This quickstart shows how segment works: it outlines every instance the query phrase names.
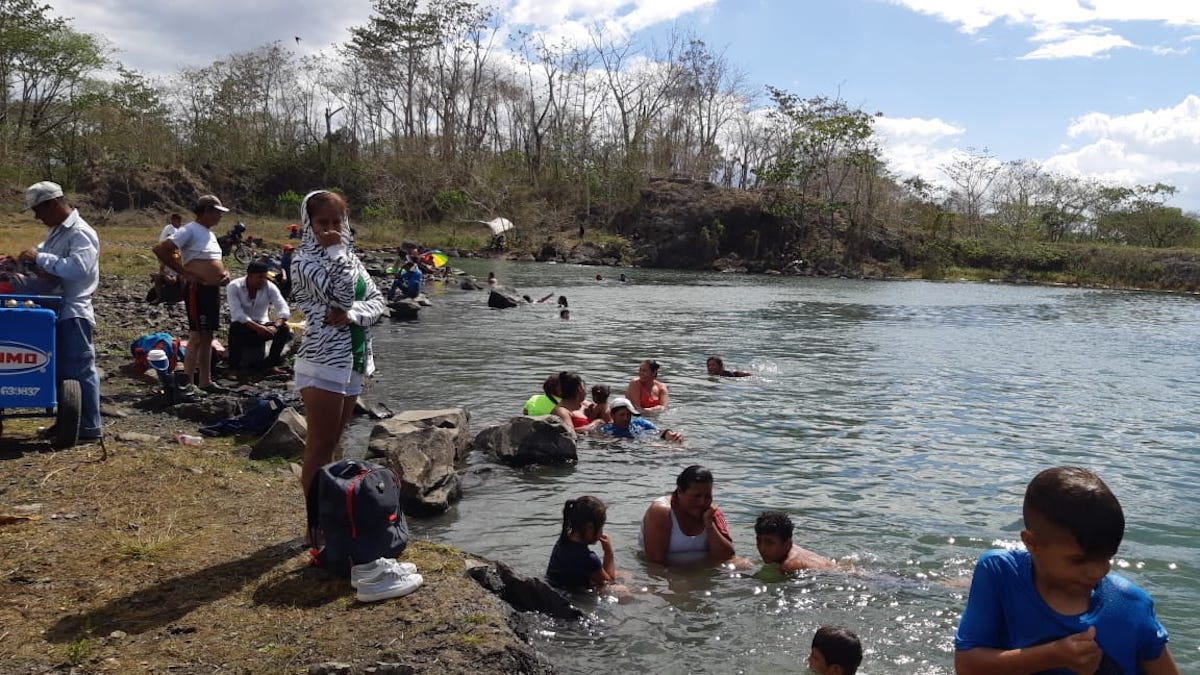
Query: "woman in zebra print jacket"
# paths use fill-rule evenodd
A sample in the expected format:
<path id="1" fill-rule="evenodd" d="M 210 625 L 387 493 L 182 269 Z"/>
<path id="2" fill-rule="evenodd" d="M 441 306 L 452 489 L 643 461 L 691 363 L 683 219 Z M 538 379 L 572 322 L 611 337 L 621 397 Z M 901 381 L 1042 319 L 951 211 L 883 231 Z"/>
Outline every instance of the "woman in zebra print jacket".
<path id="1" fill-rule="evenodd" d="M 295 364 L 295 385 L 305 404 L 307 427 L 301 482 L 305 495 L 320 468 L 331 461 L 338 442 L 352 414 L 364 380 L 375 370 L 368 327 L 379 321 L 386 306 L 385 299 L 353 251 L 346 204 L 342 197 L 329 191 L 320 190 L 308 193 L 301 205 L 302 243 L 293 263 L 293 303 L 305 314 L 306 326 Z"/>

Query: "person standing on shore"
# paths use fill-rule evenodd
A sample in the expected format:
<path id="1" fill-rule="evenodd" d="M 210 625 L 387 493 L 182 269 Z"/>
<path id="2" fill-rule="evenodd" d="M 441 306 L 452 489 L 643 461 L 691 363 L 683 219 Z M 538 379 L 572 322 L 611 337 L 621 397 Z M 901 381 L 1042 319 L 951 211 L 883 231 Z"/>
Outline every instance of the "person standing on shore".
<path id="1" fill-rule="evenodd" d="M 220 288 L 231 281 L 222 261 L 222 253 L 215 234 L 211 231 L 228 210 L 215 195 L 202 195 L 193 207 L 195 220 L 186 224 L 170 238 L 159 243 L 153 250 L 161 263 L 177 272 L 184 281 L 184 298 L 190 331 L 184 369 L 200 388 L 210 391 L 215 388 L 211 380 L 212 341 L 220 319 Z"/>
<path id="2" fill-rule="evenodd" d="M 320 189 L 308 194 L 301 205 L 302 243 L 293 264 L 294 280 L 293 292 L 294 304 L 304 313 L 307 324 L 294 366 L 296 387 L 304 400 L 307 430 L 300 481 L 305 496 L 320 468 L 330 462 L 340 438 L 352 414 L 365 379 L 375 371 L 368 327 L 379 321 L 386 307 L 385 299 L 353 251 L 346 204 L 342 196 Z M 312 528 L 315 524 L 315 514 L 309 513 L 309 544 L 317 544 Z"/>
<path id="3" fill-rule="evenodd" d="M 22 264 L 35 266 L 36 279 L 23 291 L 60 295 L 63 299 L 55 321 L 56 381 L 78 380 L 82 396 L 79 441 L 99 440 L 102 435 L 98 374 L 96 369 L 93 337 L 95 317 L 91 299 L 99 283 L 99 242 L 97 234 L 80 215 L 78 211 L 67 204 L 61 186 L 48 180 L 29 186 L 25 194 L 26 206 L 33 211 L 34 217 L 50 228 L 46 239 L 35 247 L 19 253 L 18 259 Z"/>
<path id="4" fill-rule="evenodd" d="M 181 215 L 178 213 L 172 213 L 170 216 L 169 221 L 163 228 L 160 233 L 158 240 L 160 242 L 164 241 L 172 237 L 175 233 L 181 229 L 183 225 Z"/>

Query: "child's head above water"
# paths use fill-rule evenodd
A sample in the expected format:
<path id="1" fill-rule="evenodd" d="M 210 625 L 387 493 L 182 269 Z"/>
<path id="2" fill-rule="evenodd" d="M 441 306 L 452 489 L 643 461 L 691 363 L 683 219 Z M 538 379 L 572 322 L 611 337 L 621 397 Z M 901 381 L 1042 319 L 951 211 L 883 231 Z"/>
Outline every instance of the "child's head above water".
<path id="1" fill-rule="evenodd" d="M 606 385 L 596 384 L 591 389 L 592 402 L 599 404 L 607 403 L 610 393 L 610 387 Z"/>
<path id="2" fill-rule="evenodd" d="M 824 626 L 819 628 L 813 638 L 808 664 L 810 670 L 820 675 L 854 675 L 862 660 L 862 649 L 860 640 L 852 631 L 840 626 Z"/>
<path id="3" fill-rule="evenodd" d="M 785 513 L 774 511 L 761 513 L 755 523 L 756 544 L 759 552 L 765 563 L 780 563 L 787 559 L 792 545 L 794 526 L 789 517 Z"/>
<path id="4" fill-rule="evenodd" d="M 1072 537 L 1085 557 L 1109 559 L 1115 554 L 1123 538 L 1125 520 L 1121 506 L 1106 484 L 1094 472 L 1078 467 L 1056 467 L 1040 472 L 1027 486 L 1023 505 L 1024 529 L 1040 543 Z"/>
<path id="5" fill-rule="evenodd" d="M 565 539 L 572 539 L 581 543 L 588 544 L 594 543 L 602 533 L 606 520 L 606 505 L 596 497 L 590 496 L 585 496 L 566 501 L 563 510 L 563 521 L 561 537 Z"/>

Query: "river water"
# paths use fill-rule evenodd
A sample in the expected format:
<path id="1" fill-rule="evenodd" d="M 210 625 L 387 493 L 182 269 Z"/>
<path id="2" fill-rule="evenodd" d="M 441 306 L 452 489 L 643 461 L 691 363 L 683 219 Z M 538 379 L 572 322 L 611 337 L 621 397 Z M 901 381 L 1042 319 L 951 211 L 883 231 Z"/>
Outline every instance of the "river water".
<path id="1" fill-rule="evenodd" d="M 952 673 L 952 636 L 977 554 L 1019 541 L 1023 487 L 1042 468 L 1064 464 L 1089 466 L 1109 484 L 1124 506 L 1129 526 L 1114 567 L 1151 593 L 1182 672 L 1200 672 L 1200 531 L 1198 437 L 1200 304 L 1193 298 L 1158 294 L 968 283 L 864 282 L 455 260 L 481 277 L 493 269 L 502 281 L 536 297 L 552 292 L 568 296 L 573 317 L 562 322 L 552 302 L 502 311 L 487 309 L 484 293 L 429 287 L 434 303 L 415 323 L 381 325 L 375 332 L 379 372 L 372 394 L 398 410 L 465 406 L 471 411 L 473 432 L 516 415 L 547 374 L 569 368 L 620 391 L 645 357 L 660 361 L 673 406 L 655 421 L 684 433 L 684 445 L 583 440 L 577 466 L 512 470 L 474 453 L 467 468 L 465 498 L 442 518 L 412 522 L 414 534 L 505 561 L 526 574 L 543 574 L 568 498 L 592 493 L 605 501 L 618 567 L 632 575 L 633 603 L 583 602 L 591 618 L 582 626 L 544 622 L 534 642 L 563 672 L 756 673 L 803 670 L 813 631 L 824 623 L 846 624 L 864 640 L 866 674 Z M 637 554 L 637 526 L 649 501 L 670 491 L 678 471 L 690 464 L 705 464 L 716 474 L 715 499 L 727 517 L 738 553 L 757 561 L 752 522 L 763 509 L 784 509 L 796 523 L 795 543 L 839 560 L 852 568 L 769 585 L 718 569 L 663 571 L 646 565 Z M 712 352 L 756 376 L 718 381 L 705 376 L 705 357 Z"/>

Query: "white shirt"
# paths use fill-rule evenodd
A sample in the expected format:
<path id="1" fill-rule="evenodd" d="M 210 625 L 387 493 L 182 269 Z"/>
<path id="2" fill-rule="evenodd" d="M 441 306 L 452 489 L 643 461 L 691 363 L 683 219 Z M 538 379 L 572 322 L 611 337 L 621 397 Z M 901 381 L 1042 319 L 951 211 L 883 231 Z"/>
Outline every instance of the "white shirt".
<path id="1" fill-rule="evenodd" d="M 161 242 L 172 237 L 181 228 L 177 228 L 173 225 L 171 223 L 167 223 L 164 228 L 160 233 L 158 241 Z"/>
<path id="2" fill-rule="evenodd" d="M 216 236 L 210 229 L 197 222 L 193 221 L 186 224 L 171 237 L 171 241 L 178 247 L 184 266 L 195 260 L 221 260 L 222 254 Z"/>
<path id="3" fill-rule="evenodd" d="M 255 297 L 251 299 L 246 283 L 246 277 L 242 277 L 230 282 L 227 287 L 227 297 L 230 310 L 231 322 L 249 322 L 266 323 L 268 319 L 268 309 L 273 306 L 277 318 L 288 319 L 291 313 L 290 309 L 276 285 L 268 280 L 264 287 L 258 290 Z"/>
<path id="4" fill-rule="evenodd" d="M 58 321 L 74 318 L 82 318 L 94 325 L 95 321 L 91 298 L 98 285 L 99 277 L 99 242 L 97 234 L 79 214 L 78 210 L 73 210 L 64 222 L 50 229 L 47 238 L 37 246 L 36 264 L 44 271 L 59 278 L 58 288 L 48 292 L 62 295 L 62 303 L 57 316 Z"/>

